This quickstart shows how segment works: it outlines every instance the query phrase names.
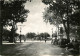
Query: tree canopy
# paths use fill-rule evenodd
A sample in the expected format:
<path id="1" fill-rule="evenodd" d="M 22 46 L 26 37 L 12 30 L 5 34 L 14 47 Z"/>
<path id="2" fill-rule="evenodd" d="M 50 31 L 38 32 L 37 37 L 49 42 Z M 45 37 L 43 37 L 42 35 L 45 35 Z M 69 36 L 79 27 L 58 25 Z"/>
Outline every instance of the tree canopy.
<path id="1" fill-rule="evenodd" d="M 50 37 L 50 34 L 46 32 L 44 33 L 40 33 L 39 36 L 45 38 Z"/>
<path id="2" fill-rule="evenodd" d="M 80 25 L 79 20 L 80 22 L 80 15 L 79 17 L 80 11 L 80 0 L 51 0 L 50 2 L 45 0 L 42 0 L 43 3 L 47 5 L 48 3 L 49 5 L 48 9 L 49 8 L 47 11 L 51 11 L 49 12 L 54 14 L 53 15 L 52 18 L 48 18 L 47 20 L 49 20 L 51 23 L 56 22 L 61 22 L 64 26 L 67 37 L 69 39 L 70 25 L 70 24 L 73 25 L 78 25 L 76 26 Z M 57 21 L 53 19 L 56 19 L 54 18 L 59 19 Z M 45 15 L 44 17 L 47 17 Z M 47 15 L 47 16 L 48 17 L 49 15 Z M 47 14 L 49 13 L 45 13 Z M 51 17 L 52 16 L 50 16 L 50 17 Z M 55 16 L 56 16 L 56 17 L 55 18 Z M 44 18 L 45 19 L 47 18 Z"/>
<path id="3" fill-rule="evenodd" d="M 27 38 L 31 38 L 31 39 L 35 37 L 36 35 L 37 34 L 31 32 L 26 34 Z"/>
<path id="4" fill-rule="evenodd" d="M 9 3 L 9 0 L 8 2 L 2 1 L 1 2 L 1 12 L 2 24 L 5 25 L 10 25 L 12 22 L 13 21 L 16 23 L 20 22 L 24 22 L 26 19 L 25 18 L 27 17 L 27 13 L 29 13 L 29 10 L 27 10 L 24 8 L 24 4 L 26 1 L 27 0 L 23 1 L 13 1 Z"/>
<path id="5" fill-rule="evenodd" d="M 49 4 L 49 6 L 46 13 L 45 13 L 46 14 L 44 17 L 46 17 L 46 18 L 49 17 L 49 15 L 47 15 L 47 14 L 53 13 L 52 18 L 48 18 L 48 20 L 51 20 L 51 21 L 54 20 L 55 21 L 54 19 L 58 17 L 58 19 L 63 19 L 59 21 L 62 21 L 63 20 L 65 23 L 67 19 L 69 18 L 69 22 L 70 22 L 70 24 L 76 24 L 77 23 L 77 24 L 80 24 L 78 21 L 80 20 L 80 16 L 79 15 L 80 14 L 80 1 L 79 0 L 55 0 L 55 1 L 52 0 L 52 2 L 50 3 L 50 2 L 49 3 L 47 2 L 47 4 Z M 46 4 L 46 2 L 45 2 L 46 0 L 43 0 L 43 3 L 45 3 Z M 57 17 L 54 16 L 57 16 Z M 49 13 L 49 12 L 51 12 Z M 67 15 L 67 14 L 69 14 Z M 46 17 L 46 16 L 48 16 Z M 69 17 L 67 18 L 67 17 Z M 50 16 L 51 17 L 51 16 Z"/>
<path id="6" fill-rule="evenodd" d="M 30 10 L 26 9 L 25 8 L 24 2 L 25 4 L 27 0 L 20 1 L 18 0 L 7 0 L 9 1 L 5 0 L 1 0 L 0 3 L 0 14 L 1 18 L 0 16 L 1 23 L 0 21 L 1 25 L 1 30 L 2 34 L 1 32 L 0 42 L 1 40 L 0 44 L 2 44 L 2 37 L 3 33 L 2 35 L 3 31 L 3 27 L 6 26 L 12 26 L 11 33 L 11 38 L 13 41 L 14 35 L 14 34 L 17 29 L 15 29 L 15 27 L 16 23 L 20 22 L 24 23 L 22 22 L 25 22 L 28 15 L 29 11 Z M 31 1 L 32 0 L 30 0 L 30 1 Z"/>

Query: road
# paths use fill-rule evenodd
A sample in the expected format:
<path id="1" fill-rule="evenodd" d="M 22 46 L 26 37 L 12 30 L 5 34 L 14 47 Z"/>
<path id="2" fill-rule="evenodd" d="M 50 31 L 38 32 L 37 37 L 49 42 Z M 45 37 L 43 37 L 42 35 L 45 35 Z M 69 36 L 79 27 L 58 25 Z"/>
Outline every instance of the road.
<path id="1" fill-rule="evenodd" d="M 63 54 L 63 56 L 68 54 L 72 54 L 64 49 L 66 48 L 61 48 L 55 45 L 53 45 L 49 42 L 51 41 L 47 41 L 46 43 L 43 41 L 32 41 L 30 42 L 26 42 L 19 45 L 15 44 L 17 45 L 13 48 L 10 48 L 5 51 L 4 52 L 5 55 L 9 55 L 20 56 L 24 56 L 22 55 L 27 56 L 47 56 L 60 55 L 62 56 Z"/>

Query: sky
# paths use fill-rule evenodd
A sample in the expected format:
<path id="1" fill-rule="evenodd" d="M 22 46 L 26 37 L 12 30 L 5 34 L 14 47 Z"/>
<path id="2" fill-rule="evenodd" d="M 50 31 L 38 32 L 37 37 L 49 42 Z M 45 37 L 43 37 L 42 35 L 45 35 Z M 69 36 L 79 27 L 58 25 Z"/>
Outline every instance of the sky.
<path id="1" fill-rule="evenodd" d="M 17 33 L 20 33 L 20 27 L 21 27 L 22 31 L 21 29 L 21 34 L 25 34 L 29 32 L 41 33 L 42 31 L 42 33 L 47 32 L 50 34 L 52 33 L 52 30 L 51 30 L 53 27 L 53 32 L 57 29 L 53 26 L 55 25 L 51 25 L 48 23 L 46 24 L 43 19 L 43 13 L 41 12 L 44 12 L 44 8 L 48 6 L 48 5 L 43 4 L 41 1 L 42 0 L 33 0 L 30 2 L 26 2 L 25 5 L 25 9 L 27 9 L 31 12 L 27 15 L 29 16 L 26 18 L 28 20 L 22 24 L 18 23 L 18 24 L 17 23 L 18 27 Z M 20 26 L 18 25 L 23 25 L 24 26 Z"/>

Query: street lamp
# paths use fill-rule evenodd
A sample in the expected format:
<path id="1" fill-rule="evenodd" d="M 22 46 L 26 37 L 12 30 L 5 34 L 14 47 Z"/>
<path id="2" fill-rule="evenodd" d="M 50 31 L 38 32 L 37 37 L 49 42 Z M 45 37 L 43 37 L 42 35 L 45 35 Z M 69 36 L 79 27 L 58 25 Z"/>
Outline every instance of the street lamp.
<path id="1" fill-rule="evenodd" d="M 21 26 L 26 26 L 24 25 L 17 25 L 20 26 L 20 34 L 19 39 L 20 37 L 20 44 L 21 42 L 21 30 L 22 30 Z"/>

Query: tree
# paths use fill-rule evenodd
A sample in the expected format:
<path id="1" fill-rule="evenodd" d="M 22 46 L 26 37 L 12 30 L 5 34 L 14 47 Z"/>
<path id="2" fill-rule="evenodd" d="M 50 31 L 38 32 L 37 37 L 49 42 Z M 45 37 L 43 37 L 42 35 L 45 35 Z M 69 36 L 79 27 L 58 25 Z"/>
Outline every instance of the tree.
<path id="1" fill-rule="evenodd" d="M 5 40 L 10 41 L 11 31 L 6 29 L 3 29 L 3 38 L 1 39 Z M 15 32 L 14 34 L 14 38 L 15 37 L 19 36 L 19 34 Z"/>
<path id="2" fill-rule="evenodd" d="M 55 26 L 57 30 L 56 29 L 57 33 L 59 32 L 59 28 L 58 30 L 60 24 L 62 24 L 62 21 L 60 17 L 58 16 L 56 16 L 56 15 L 53 10 L 52 12 L 48 6 L 47 9 L 46 7 L 44 13 L 43 11 L 43 16 L 44 22 L 48 23 L 49 21 L 49 23 L 54 25 Z M 59 19 L 58 20 L 58 18 L 59 18 Z M 58 35 L 59 34 L 57 34 L 57 35 Z"/>
<path id="3" fill-rule="evenodd" d="M 16 23 L 20 22 L 24 22 L 26 17 L 27 17 L 27 15 L 29 12 L 29 10 L 25 10 L 24 7 L 24 3 L 28 0 L 20 1 L 13 1 L 15 0 L 11 1 L 7 1 L 3 0 L 1 2 L 0 0 L 0 4 L 1 10 L 0 8 L 1 14 L 1 31 L 2 29 L 3 30 L 3 26 L 8 26 L 6 25 L 12 26 L 12 30 L 11 31 L 12 35 L 11 39 L 12 41 L 10 42 L 13 42 L 14 34 L 15 30 L 16 31 L 15 27 Z M 2 43 L 2 39 L 1 41 L 2 37 L 2 33 L 0 39 L 1 40 L 0 45 Z M 3 32 L 3 31 L 2 31 L 2 32 Z"/>
<path id="4" fill-rule="evenodd" d="M 46 32 L 44 33 L 40 33 L 39 36 L 43 38 L 41 39 L 45 38 L 43 39 L 47 39 L 47 37 L 50 37 L 50 34 Z"/>
<path id="5" fill-rule="evenodd" d="M 44 33 L 41 33 L 37 35 L 41 41 L 42 40 L 44 39 Z"/>
<path id="6" fill-rule="evenodd" d="M 58 19 L 62 19 L 59 21 L 63 21 L 61 22 L 64 26 L 67 37 L 67 39 L 69 39 L 70 29 L 70 23 L 72 26 L 72 23 L 75 23 L 77 25 L 76 23 L 80 24 L 77 20 L 80 20 L 80 16 L 77 15 L 80 13 L 79 10 L 80 12 L 80 1 L 78 0 L 51 0 L 50 2 L 46 2 L 46 0 L 42 0 L 43 3 L 48 4 L 49 4 L 49 11 L 51 11 L 55 14 L 53 15 L 54 17 L 57 16 L 56 18 Z M 53 20 L 55 18 L 50 18 L 50 20 Z M 71 15 L 76 15 L 74 16 Z M 77 16 L 79 17 L 76 17 Z M 77 19 L 76 20 L 76 18 L 77 18 Z"/>
<path id="7" fill-rule="evenodd" d="M 9 37 L 10 31 L 6 29 L 3 29 L 3 36 L 2 40 L 9 40 Z"/>
<path id="8" fill-rule="evenodd" d="M 37 34 L 31 32 L 26 34 L 28 38 L 32 38 L 31 39 L 35 37 L 36 35 Z"/>
<path id="9" fill-rule="evenodd" d="M 2 12 L 1 10 L 1 15 L 3 26 L 5 25 L 9 25 L 9 24 L 13 22 L 11 21 L 15 22 L 15 24 L 19 22 L 24 22 L 26 17 L 27 17 L 27 12 L 28 14 L 29 10 L 25 10 L 24 7 L 24 5 L 23 5 L 26 1 L 27 0 L 23 1 L 14 1 L 10 3 L 8 3 L 4 1 L 1 2 L 1 8 Z"/>
<path id="10" fill-rule="evenodd" d="M 50 37 L 49 33 L 45 32 L 44 35 L 45 39 L 47 39 L 47 37 Z"/>

